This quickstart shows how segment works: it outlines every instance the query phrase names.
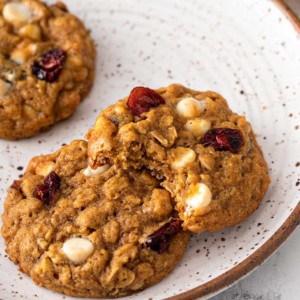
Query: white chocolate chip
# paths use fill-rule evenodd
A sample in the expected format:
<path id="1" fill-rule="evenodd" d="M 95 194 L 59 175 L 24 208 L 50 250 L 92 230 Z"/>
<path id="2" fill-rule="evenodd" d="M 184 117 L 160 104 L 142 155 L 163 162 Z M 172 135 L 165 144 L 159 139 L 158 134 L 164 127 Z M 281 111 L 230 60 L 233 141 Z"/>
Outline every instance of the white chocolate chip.
<path id="1" fill-rule="evenodd" d="M 67 256 L 69 260 L 76 264 L 80 264 L 82 263 L 93 253 L 94 249 L 92 242 L 87 239 L 83 238 L 77 238 L 79 237 L 75 238 L 71 238 L 65 241 L 62 247 L 62 249 L 63 253 Z"/>
<path id="2" fill-rule="evenodd" d="M 15 77 L 15 73 L 13 72 L 9 72 L 11 73 L 6 73 L 5 76 L 8 81 L 12 82 L 13 81 Z"/>
<path id="3" fill-rule="evenodd" d="M 96 169 L 92 169 L 89 165 L 85 170 L 84 168 L 83 174 L 88 177 L 92 176 L 99 175 L 105 172 L 109 169 L 109 165 L 107 164 L 102 166 L 101 166 Z"/>
<path id="4" fill-rule="evenodd" d="M 36 44 L 31 44 L 26 47 L 22 49 L 15 49 L 12 53 L 10 58 L 16 63 L 20 65 L 24 64 L 29 58 L 35 54 L 38 48 Z"/>
<path id="5" fill-rule="evenodd" d="M 37 166 L 36 169 L 36 174 L 39 175 L 46 177 L 53 169 L 53 168 L 55 164 L 55 163 L 51 161 L 47 161 L 49 162 L 46 162 Z"/>
<path id="6" fill-rule="evenodd" d="M 3 16 L 6 21 L 12 23 L 16 24 L 28 22 L 32 19 L 32 15 L 31 11 L 28 6 L 23 3 L 19 2 L 9 2 L 4 6 L 3 11 Z"/>
<path id="7" fill-rule="evenodd" d="M 188 214 L 192 213 L 196 215 L 200 215 L 206 212 L 208 207 L 211 202 L 212 198 L 212 194 L 209 188 L 206 184 L 202 183 L 198 183 L 190 188 L 187 199 L 186 200 L 186 210 L 187 214 Z"/>
<path id="8" fill-rule="evenodd" d="M 24 26 L 19 30 L 20 37 L 21 36 L 25 38 L 29 38 L 35 41 L 39 41 L 41 38 L 41 30 L 39 26 L 35 24 L 28 24 Z"/>
<path id="9" fill-rule="evenodd" d="M 11 87 L 11 84 L 1 79 L 0 80 L 0 97 L 4 97 L 7 93 Z"/>
<path id="10" fill-rule="evenodd" d="M 205 107 L 205 102 L 203 101 L 197 100 L 191 97 L 187 98 L 185 98 L 178 102 L 176 108 L 179 115 L 186 118 L 193 118 L 197 117 L 204 111 Z"/>
<path id="11" fill-rule="evenodd" d="M 20 65 L 24 63 L 25 61 L 25 55 L 24 55 L 22 50 L 16 50 L 12 52 L 11 56 L 11 60 L 12 60 L 16 63 Z"/>
<path id="12" fill-rule="evenodd" d="M 170 152 L 170 156 L 173 161 L 172 162 L 172 167 L 176 169 L 183 168 L 189 165 L 195 161 L 196 157 L 196 153 L 191 149 L 182 147 L 177 147 L 179 148 L 172 149 Z"/>
<path id="13" fill-rule="evenodd" d="M 192 119 L 187 121 L 185 125 L 185 129 L 193 133 L 196 137 L 200 137 L 204 135 L 205 133 L 211 129 L 211 122 L 208 120 L 198 118 L 196 119 Z"/>

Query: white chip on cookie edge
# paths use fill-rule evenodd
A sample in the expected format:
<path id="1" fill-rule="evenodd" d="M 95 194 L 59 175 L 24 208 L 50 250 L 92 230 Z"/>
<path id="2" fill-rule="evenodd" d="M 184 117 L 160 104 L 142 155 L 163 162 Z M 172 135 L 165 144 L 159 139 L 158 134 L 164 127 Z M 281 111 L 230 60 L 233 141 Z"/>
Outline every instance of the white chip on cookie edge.
<path id="1" fill-rule="evenodd" d="M 206 184 L 202 183 L 198 183 L 191 188 L 190 194 L 186 200 L 186 213 L 189 214 L 194 213 L 192 214 L 198 215 L 202 214 L 209 205 L 211 202 L 212 198 L 212 194 L 209 188 Z"/>
<path id="2" fill-rule="evenodd" d="M 6 79 L 11 82 L 13 81 L 15 77 L 15 73 L 13 72 L 11 73 L 7 73 L 6 75 Z"/>
<path id="3" fill-rule="evenodd" d="M 63 253 L 67 256 L 69 260 L 76 264 L 80 264 L 82 263 L 93 253 L 94 249 L 92 242 L 87 239 L 83 238 L 77 238 L 79 237 L 75 238 L 71 238 L 65 241 L 62 247 L 62 249 Z"/>
<path id="4" fill-rule="evenodd" d="M 55 165 L 55 163 L 51 161 L 47 161 L 49 162 L 45 162 L 40 164 L 36 167 L 36 174 L 39 175 L 46 177 L 46 176 L 50 174 L 50 173 L 53 169 Z"/>
<path id="5" fill-rule="evenodd" d="M 102 166 L 101 166 L 96 169 L 92 169 L 89 165 L 85 170 L 84 168 L 83 174 L 88 177 L 102 174 L 105 172 L 109 169 L 109 165 L 107 164 Z"/>
<path id="6" fill-rule="evenodd" d="M 176 169 L 183 168 L 185 168 L 196 160 L 196 153 L 191 149 L 182 147 L 178 147 L 178 148 L 173 149 L 172 153 L 174 158 L 174 160 L 172 163 L 172 167 Z"/>
<path id="7" fill-rule="evenodd" d="M 5 5 L 3 9 L 3 16 L 5 20 L 11 23 L 19 23 L 26 22 L 30 21 L 32 17 L 32 13 L 29 8 L 29 7 L 22 3 L 18 2 L 10 2 L 6 4 Z"/>
<path id="8" fill-rule="evenodd" d="M 30 44 L 25 48 L 19 49 L 15 49 L 11 54 L 10 58 L 17 64 L 21 65 L 23 64 L 31 57 L 37 52 L 38 48 L 37 44 Z"/>
<path id="9" fill-rule="evenodd" d="M 192 119 L 187 121 L 185 125 L 185 129 L 193 133 L 195 136 L 200 137 L 204 135 L 205 133 L 211 129 L 211 123 L 209 120 L 197 118 L 196 119 Z"/>
<path id="10" fill-rule="evenodd" d="M 33 40 L 38 41 L 41 39 L 41 31 L 40 27 L 36 24 L 28 24 L 19 29 L 19 33 L 22 37 L 27 38 L 29 38 Z"/>
<path id="11" fill-rule="evenodd" d="M 187 98 L 185 98 L 178 102 L 176 108 L 178 114 L 183 117 L 188 118 L 193 118 L 197 117 L 204 111 L 205 107 L 205 103 L 204 101 L 196 100 L 195 98 L 191 97 Z"/>

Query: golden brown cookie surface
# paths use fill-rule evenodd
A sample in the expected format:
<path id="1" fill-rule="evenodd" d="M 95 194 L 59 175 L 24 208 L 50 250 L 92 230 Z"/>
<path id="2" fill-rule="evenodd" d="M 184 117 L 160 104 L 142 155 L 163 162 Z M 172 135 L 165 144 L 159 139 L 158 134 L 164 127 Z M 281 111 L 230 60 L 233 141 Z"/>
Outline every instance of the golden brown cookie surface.
<path id="1" fill-rule="evenodd" d="M 10 187 L 5 204 L 5 211 L 2 217 L 3 222 L 2 235 L 5 240 L 9 257 L 15 263 L 19 264 L 21 270 L 33 278 L 36 284 L 74 296 L 91 297 L 116 297 L 132 293 L 145 288 L 159 281 L 170 273 L 183 255 L 189 239 L 189 234 L 180 230 L 172 235 L 166 248 L 151 250 L 147 237 L 170 221 L 175 213 L 169 192 L 159 186 L 159 181 L 145 171 L 126 172 L 111 166 L 104 166 L 94 171 L 87 167 L 87 143 L 83 141 L 75 141 L 52 154 L 33 158 L 22 178 Z"/>
<path id="2" fill-rule="evenodd" d="M 64 4 L 60 3 L 49 7 L 37 0 L 6 1 L 0 0 L 0 124 L 0 137 L 13 140 L 32 136 L 59 121 L 67 118 L 73 113 L 80 102 L 86 95 L 90 89 L 94 80 L 95 47 L 88 31 L 80 20 L 69 12 Z"/>
<path id="3" fill-rule="evenodd" d="M 91 166 L 97 166 L 109 161 L 126 169 L 139 169 L 146 167 L 158 178 L 163 179 L 162 185 L 171 193 L 177 203 L 176 207 L 185 228 L 195 232 L 214 231 L 228 226 L 232 226 L 242 221 L 252 213 L 258 206 L 266 192 L 269 181 L 267 166 L 250 125 L 243 116 L 239 116 L 230 110 L 226 101 L 219 94 L 212 92 L 198 92 L 176 84 L 153 91 L 142 87 L 134 89 L 131 93 L 129 98 L 125 98 L 101 112 L 96 121 L 94 128 L 89 131 L 87 135 L 89 142 L 89 157 Z"/>

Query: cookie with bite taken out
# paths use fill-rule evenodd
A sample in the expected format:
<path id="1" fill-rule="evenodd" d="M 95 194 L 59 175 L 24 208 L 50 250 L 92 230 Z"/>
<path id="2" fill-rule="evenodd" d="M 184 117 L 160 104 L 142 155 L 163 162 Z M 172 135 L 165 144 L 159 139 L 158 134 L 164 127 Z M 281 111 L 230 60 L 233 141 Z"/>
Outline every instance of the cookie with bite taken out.
<path id="1" fill-rule="evenodd" d="M 167 87 L 154 90 L 143 87 L 137 87 L 132 90 L 129 96 L 102 111 L 99 115 L 93 128 L 87 133 L 89 162 L 92 168 L 110 162 L 126 170 L 140 170 L 144 168 L 148 169 L 152 175 L 162 181 L 161 185 L 170 192 L 176 203 L 176 208 L 183 223 L 183 227 L 193 232 L 214 231 L 240 223 L 250 215 L 258 207 L 264 196 L 270 182 L 267 166 L 250 124 L 245 117 L 232 112 L 224 98 L 220 95 L 211 91 L 203 92 L 195 91 L 178 84 L 174 84 Z"/>

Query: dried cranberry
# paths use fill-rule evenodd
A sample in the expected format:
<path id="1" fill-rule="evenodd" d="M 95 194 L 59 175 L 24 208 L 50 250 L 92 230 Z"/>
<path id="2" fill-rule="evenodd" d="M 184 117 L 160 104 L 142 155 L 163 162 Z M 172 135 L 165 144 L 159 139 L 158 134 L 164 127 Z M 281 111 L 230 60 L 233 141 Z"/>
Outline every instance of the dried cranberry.
<path id="1" fill-rule="evenodd" d="M 232 129 L 228 128 L 214 128 L 206 133 L 202 139 L 201 138 L 200 143 L 206 147 L 210 146 L 212 147 L 217 151 L 229 151 L 233 153 L 238 153 L 240 149 L 244 144 L 243 136 L 239 130 Z"/>
<path id="2" fill-rule="evenodd" d="M 181 225 L 183 221 L 181 219 L 177 218 L 172 218 L 171 221 L 170 221 L 165 224 L 160 228 L 150 235 L 148 236 L 145 244 L 148 249 L 156 251 L 160 253 L 164 252 L 168 247 L 169 244 L 171 240 L 177 232 L 181 230 Z"/>
<path id="3" fill-rule="evenodd" d="M 160 94 L 156 93 L 155 91 L 145 87 L 137 87 L 132 90 L 128 99 L 127 104 L 133 114 L 139 117 L 142 113 L 147 112 L 153 107 L 156 107 L 160 105 L 165 103 L 165 101 Z"/>
<path id="4" fill-rule="evenodd" d="M 31 68 L 33 73 L 38 79 L 43 80 L 50 83 L 54 82 L 58 77 L 60 74 L 63 66 L 66 60 L 66 52 L 60 49 L 52 49 L 43 54 L 38 62 L 34 62 L 31 66 Z"/>
<path id="5" fill-rule="evenodd" d="M 42 201 L 44 204 L 49 205 L 52 203 L 56 193 L 59 190 L 60 186 L 60 179 L 58 175 L 53 171 L 45 178 L 45 179 L 43 184 L 37 186 L 37 187 L 33 195 L 35 197 Z"/>

